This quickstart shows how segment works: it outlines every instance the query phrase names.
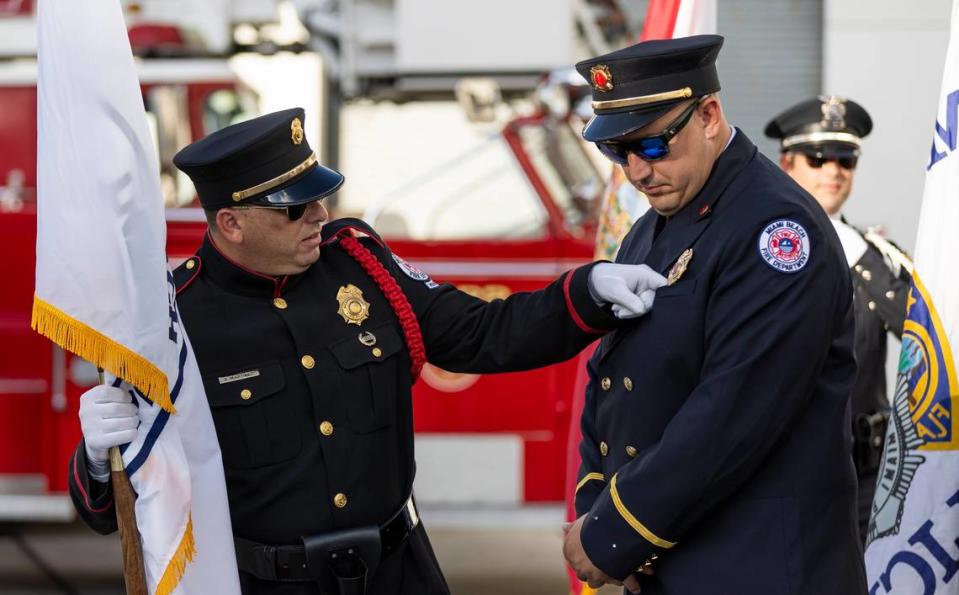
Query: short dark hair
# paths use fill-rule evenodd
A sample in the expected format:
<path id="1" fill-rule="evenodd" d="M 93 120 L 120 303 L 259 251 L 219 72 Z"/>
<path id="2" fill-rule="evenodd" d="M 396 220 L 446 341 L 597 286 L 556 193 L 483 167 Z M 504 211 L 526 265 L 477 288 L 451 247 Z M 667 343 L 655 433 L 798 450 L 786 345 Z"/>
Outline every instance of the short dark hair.
<path id="1" fill-rule="evenodd" d="M 204 214 L 209 227 L 213 231 L 216 227 L 216 216 L 219 209 L 204 209 Z"/>

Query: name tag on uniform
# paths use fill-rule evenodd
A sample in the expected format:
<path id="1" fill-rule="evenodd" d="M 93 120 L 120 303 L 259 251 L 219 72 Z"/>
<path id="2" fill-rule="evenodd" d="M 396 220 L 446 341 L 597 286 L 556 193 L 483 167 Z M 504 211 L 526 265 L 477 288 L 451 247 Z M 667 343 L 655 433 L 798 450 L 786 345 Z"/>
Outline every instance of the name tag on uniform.
<path id="1" fill-rule="evenodd" d="M 227 376 L 218 377 L 219 384 L 225 384 L 237 381 L 255 377 L 259 376 L 260 374 L 259 370 L 251 370 Z"/>

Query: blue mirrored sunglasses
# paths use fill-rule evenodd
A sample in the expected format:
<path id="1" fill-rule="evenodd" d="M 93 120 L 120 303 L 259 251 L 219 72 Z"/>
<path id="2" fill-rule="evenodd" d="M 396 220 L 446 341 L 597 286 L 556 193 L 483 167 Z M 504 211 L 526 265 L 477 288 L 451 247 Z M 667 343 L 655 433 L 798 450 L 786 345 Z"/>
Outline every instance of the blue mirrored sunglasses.
<path id="1" fill-rule="evenodd" d="M 632 153 L 646 161 L 655 161 L 665 158 L 669 153 L 669 143 L 688 123 L 696 109 L 707 96 L 703 96 L 694 101 L 681 112 L 678 117 L 659 134 L 623 142 L 607 141 L 595 143 L 601 152 L 610 160 L 620 165 L 626 165 L 628 161 L 628 155 Z"/>

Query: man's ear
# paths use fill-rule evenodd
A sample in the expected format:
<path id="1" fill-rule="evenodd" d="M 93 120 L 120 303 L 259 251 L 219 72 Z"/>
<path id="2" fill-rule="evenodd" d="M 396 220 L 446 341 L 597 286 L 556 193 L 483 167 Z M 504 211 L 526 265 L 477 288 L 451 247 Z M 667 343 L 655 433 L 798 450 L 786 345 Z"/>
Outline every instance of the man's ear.
<path id="1" fill-rule="evenodd" d="M 215 226 L 218 236 L 229 242 L 238 244 L 243 242 L 243 222 L 236 209 L 224 208 L 217 211 L 215 218 Z"/>
<path id="2" fill-rule="evenodd" d="M 722 124 L 724 119 L 722 107 L 717 97 L 713 95 L 705 99 L 699 109 L 699 116 L 702 121 L 706 138 L 712 139 L 718 136 L 722 129 Z"/>
<path id="3" fill-rule="evenodd" d="M 782 170 L 787 172 L 791 170 L 793 166 L 794 160 L 794 155 L 789 152 L 784 152 L 780 154 L 779 164 Z"/>

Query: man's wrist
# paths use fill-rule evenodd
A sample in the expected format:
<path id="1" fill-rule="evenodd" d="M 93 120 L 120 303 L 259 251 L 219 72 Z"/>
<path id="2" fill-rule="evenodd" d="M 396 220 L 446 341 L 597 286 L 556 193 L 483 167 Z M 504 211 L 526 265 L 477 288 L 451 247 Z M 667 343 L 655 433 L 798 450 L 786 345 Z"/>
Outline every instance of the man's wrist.
<path id="1" fill-rule="evenodd" d="M 108 461 L 97 461 L 87 456 L 87 474 L 93 479 L 101 483 L 108 483 L 110 479 L 110 466 Z"/>

